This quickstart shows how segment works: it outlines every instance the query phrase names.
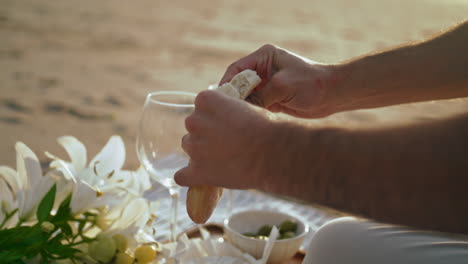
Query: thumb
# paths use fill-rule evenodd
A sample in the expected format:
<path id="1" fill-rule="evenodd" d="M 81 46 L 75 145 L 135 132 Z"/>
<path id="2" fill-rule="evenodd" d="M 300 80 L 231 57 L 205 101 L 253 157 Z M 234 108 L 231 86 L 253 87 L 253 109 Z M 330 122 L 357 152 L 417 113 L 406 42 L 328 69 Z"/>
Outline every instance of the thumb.
<path id="1" fill-rule="evenodd" d="M 281 89 L 277 86 L 273 84 L 273 78 L 269 82 L 264 85 L 261 89 L 255 90 L 246 98 L 246 101 L 263 108 L 268 108 L 273 105 L 282 101 L 286 96 L 283 89 Z"/>

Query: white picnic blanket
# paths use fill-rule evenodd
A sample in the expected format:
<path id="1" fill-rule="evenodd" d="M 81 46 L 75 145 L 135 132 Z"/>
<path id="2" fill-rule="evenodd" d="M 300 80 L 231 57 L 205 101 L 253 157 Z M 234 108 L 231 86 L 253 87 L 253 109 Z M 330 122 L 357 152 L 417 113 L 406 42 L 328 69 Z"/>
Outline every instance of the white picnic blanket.
<path id="1" fill-rule="evenodd" d="M 272 210 L 294 215 L 302 219 L 309 224 L 311 231 L 309 235 L 305 240 L 303 244 L 304 248 L 308 245 L 310 238 L 316 230 L 326 222 L 333 219 L 335 217 L 324 211 L 307 205 L 285 200 L 255 191 L 247 190 L 231 190 L 232 202 L 232 213 L 245 210 L 254 209 Z M 169 226 L 171 199 L 167 190 L 155 182 L 152 191 L 145 195 L 152 199 L 158 199 L 161 203 L 160 207 L 156 213 L 157 218 L 154 224 L 156 231 L 156 239 L 160 241 L 168 240 L 170 230 Z M 196 226 L 190 219 L 186 211 L 185 204 L 187 188 L 182 188 L 178 208 L 178 232 L 192 228 Z M 217 223 L 222 224 L 225 218 L 229 217 L 228 200 L 229 194 L 226 190 L 223 197 L 208 222 Z"/>

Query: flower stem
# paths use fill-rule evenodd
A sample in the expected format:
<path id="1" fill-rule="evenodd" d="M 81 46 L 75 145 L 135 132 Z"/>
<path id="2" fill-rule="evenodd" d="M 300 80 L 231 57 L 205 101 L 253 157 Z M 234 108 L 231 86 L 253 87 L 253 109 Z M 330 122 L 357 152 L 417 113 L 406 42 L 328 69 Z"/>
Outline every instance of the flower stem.
<path id="1" fill-rule="evenodd" d="M 0 230 L 2 229 L 7 222 L 18 210 L 19 209 L 16 209 L 14 210 L 8 214 L 6 216 L 0 225 Z"/>

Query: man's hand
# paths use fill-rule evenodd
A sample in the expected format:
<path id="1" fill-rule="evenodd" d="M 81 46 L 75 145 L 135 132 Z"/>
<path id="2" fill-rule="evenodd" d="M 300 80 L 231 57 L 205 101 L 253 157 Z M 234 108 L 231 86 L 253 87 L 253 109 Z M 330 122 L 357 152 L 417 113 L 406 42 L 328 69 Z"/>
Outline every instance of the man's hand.
<path id="1" fill-rule="evenodd" d="M 190 164 L 185 168 L 177 172 L 175 178 L 179 185 L 213 185 L 232 188 L 259 188 L 259 180 L 265 180 L 265 170 L 270 167 L 266 161 L 265 157 L 268 153 L 274 129 L 272 128 L 273 122 L 269 119 L 267 111 L 249 104 L 243 101 L 230 98 L 217 91 L 203 91 L 198 94 L 195 101 L 195 110 L 186 120 L 186 126 L 188 133 L 182 140 L 182 147 L 190 157 Z"/>
<path id="2" fill-rule="evenodd" d="M 330 97 L 329 93 L 335 83 L 333 73 L 333 66 L 320 64 L 311 61 L 272 45 L 264 45 L 264 46 L 247 56 L 231 64 L 226 71 L 220 82 L 221 85 L 229 81 L 238 73 L 244 70 L 249 69 L 255 70 L 263 80 L 252 94 L 246 99 L 250 102 L 274 112 L 282 112 L 299 117 L 308 118 L 324 117 L 335 112 L 330 108 L 331 102 L 327 101 Z"/>

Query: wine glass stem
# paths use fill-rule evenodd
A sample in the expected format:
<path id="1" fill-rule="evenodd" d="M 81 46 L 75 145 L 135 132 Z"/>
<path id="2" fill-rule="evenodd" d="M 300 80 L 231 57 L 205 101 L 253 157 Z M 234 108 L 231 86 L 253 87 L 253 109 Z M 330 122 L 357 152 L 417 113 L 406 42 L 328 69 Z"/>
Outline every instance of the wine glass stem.
<path id="1" fill-rule="evenodd" d="M 170 228 L 170 238 L 171 242 L 175 242 L 176 240 L 177 229 L 178 213 L 178 202 L 179 194 L 179 190 L 178 188 L 176 189 L 172 189 L 170 190 L 171 200 L 171 209 Z"/>

